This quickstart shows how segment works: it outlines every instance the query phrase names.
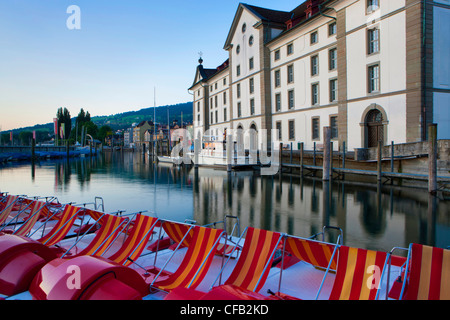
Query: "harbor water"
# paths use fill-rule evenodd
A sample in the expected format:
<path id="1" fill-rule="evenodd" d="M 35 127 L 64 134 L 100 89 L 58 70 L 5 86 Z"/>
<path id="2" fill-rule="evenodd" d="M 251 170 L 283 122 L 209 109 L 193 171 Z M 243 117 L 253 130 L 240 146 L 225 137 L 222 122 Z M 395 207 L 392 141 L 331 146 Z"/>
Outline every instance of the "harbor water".
<path id="1" fill-rule="evenodd" d="M 45 160 L 33 163 L 23 162 L 0 164 L 0 191 L 30 196 L 56 196 L 61 203 L 75 202 L 78 206 L 84 204 L 91 208 L 96 196 L 103 200 L 105 213 L 121 210 L 131 213 L 142 211 L 161 218 L 179 221 L 194 220 L 200 225 L 222 220 L 230 216 L 238 217 L 240 230 L 250 226 L 306 237 L 322 231 L 323 226 L 332 226 L 342 228 L 345 245 L 376 250 L 388 251 L 394 247 L 406 247 L 412 242 L 445 248 L 450 245 L 450 200 L 440 196 L 432 196 L 422 189 L 376 184 L 340 181 L 324 182 L 320 179 L 293 175 L 260 176 L 256 171 L 231 172 L 209 168 L 175 167 L 169 164 L 156 163 L 146 155 L 129 152 L 109 153 L 101 153 L 97 156 L 73 159 Z M 227 218 L 229 229 L 237 219 Z M 327 241 L 336 241 L 336 235 L 332 234 Z"/>

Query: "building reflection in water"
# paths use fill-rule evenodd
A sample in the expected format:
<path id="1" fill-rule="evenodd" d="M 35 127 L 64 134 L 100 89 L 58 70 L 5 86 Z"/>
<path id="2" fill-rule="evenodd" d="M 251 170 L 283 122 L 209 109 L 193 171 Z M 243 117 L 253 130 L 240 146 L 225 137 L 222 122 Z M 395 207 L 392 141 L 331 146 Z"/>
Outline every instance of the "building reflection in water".
<path id="1" fill-rule="evenodd" d="M 449 202 L 437 198 L 417 189 L 339 181 L 325 182 L 319 179 L 290 176 L 257 176 L 251 173 L 239 172 L 228 174 L 224 171 L 200 169 L 198 175 L 192 170 L 194 177 L 194 218 L 200 223 L 208 223 L 224 219 L 227 214 L 239 217 L 242 228 L 249 226 L 277 231 L 307 237 L 322 231 L 323 226 L 337 226 L 343 229 L 346 245 L 378 250 L 389 250 L 395 246 L 406 246 L 412 242 L 444 247 L 450 244 L 450 231 Z M 328 241 L 336 241 L 336 235 L 332 233 Z"/>
<path id="2" fill-rule="evenodd" d="M 280 176 L 260 176 L 251 172 L 234 172 L 229 175 L 226 171 L 202 168 L 198 170 L 164 164 L 155 164 L 147 155 L 128 153 L 105 153 L 98 157 L 70 161 L 62 160 L 46 166 L 54 170 L 54 192 L 58 195 L 66 192 L 71 200 L 102 195 L 109 210 L 125 209 L 129 212 L 143 210 L 155 212 L 157 216 L 180 221 L 194 218 L 200 225 L 223 220 L 227 215 L 239 217 L 241 230 L 248 226 L 272 230 L 305 237 L 320 232 L 325 225 L 337 226 L 343 229 L 345 244 L 365 248 L 386 251 L 397 245 L 405 247 L 412 242 L 442 247 L 450 246 L 450 202 L 440 197 L 431 196 L 424 190 L 404 187 L 340 181 L 324 182 L 320 179 L 287 175 Z M 40 163 L 30 169 L 32 183 L 39 184 Z M 336 241 L 336 234 L 332 233 L 328 241 Z M 236 220 L 229 220 L 228 231 Z"/>

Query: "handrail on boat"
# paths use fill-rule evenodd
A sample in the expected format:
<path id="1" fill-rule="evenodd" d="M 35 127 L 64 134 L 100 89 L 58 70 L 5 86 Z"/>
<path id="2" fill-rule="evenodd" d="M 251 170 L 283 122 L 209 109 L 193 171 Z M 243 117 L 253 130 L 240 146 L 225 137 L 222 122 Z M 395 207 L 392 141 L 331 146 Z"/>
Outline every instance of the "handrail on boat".
<path id="1" fill-rule="evenodd" d="M 340 227 L 330 226 L 323 226 L 322 232 L 317 233 L 309 237 L 308 239 L 315 239 L 319 236 L 322 235 L 322 241 L 325 242 L 325 231 L 328 229 L 332 229 L 337 230 L 341 233 L 340 234 L 338 237 L 339 240 L 340 238 L 340 244 L 343 245 L 343 231 Z"/>

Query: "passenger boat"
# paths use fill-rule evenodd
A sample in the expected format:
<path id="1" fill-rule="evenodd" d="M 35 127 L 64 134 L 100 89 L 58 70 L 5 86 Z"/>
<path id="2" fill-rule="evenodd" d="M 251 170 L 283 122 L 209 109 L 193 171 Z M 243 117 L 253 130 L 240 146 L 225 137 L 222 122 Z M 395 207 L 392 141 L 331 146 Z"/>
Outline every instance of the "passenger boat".
<path id="1" fill-rule="evenodd" d="M 225 227 L 233 224 L 226 220 L 202 227 L 192 222 L 180 222 L 161 219 L 142 212 L 127 214 L 122 212 L 106 213 L 93 209 L 88 209 L 88 205 L 61 204 L 54 198 L 38 199 L 2 194 L 0 198 L 0 289 L 3 299 L 26 300 L 220 300 L 420 300 L 450 300 L 450 250 L 412 243 L 408 248 L 393 248 L 389 253 L 345 246 L 340 228 L 326 226 L 320 234 L 304 237 L 248 227 L 241 234 L 237 217 L 228 217 L 236 220 L 231 232 L 227 233 Z M 332 234 L 333 241 L 325 241 L 325 234 Z M 13 228 L 14 220 L 23 222 Z"/>

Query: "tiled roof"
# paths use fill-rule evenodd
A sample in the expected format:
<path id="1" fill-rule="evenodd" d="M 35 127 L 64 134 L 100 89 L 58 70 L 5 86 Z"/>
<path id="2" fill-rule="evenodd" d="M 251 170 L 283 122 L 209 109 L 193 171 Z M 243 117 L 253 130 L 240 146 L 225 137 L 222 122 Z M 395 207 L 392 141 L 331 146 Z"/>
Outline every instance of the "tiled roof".
<path id="1" fill-rule="evenodd" d="M 267 21 L 282 23 L 284 23 L 291 18 L 291 12 L 281 11 L 264 8 L 246 4 L 242 4 L 245 6 L 250 10 L 259 16 L 263 19 Z"/>

